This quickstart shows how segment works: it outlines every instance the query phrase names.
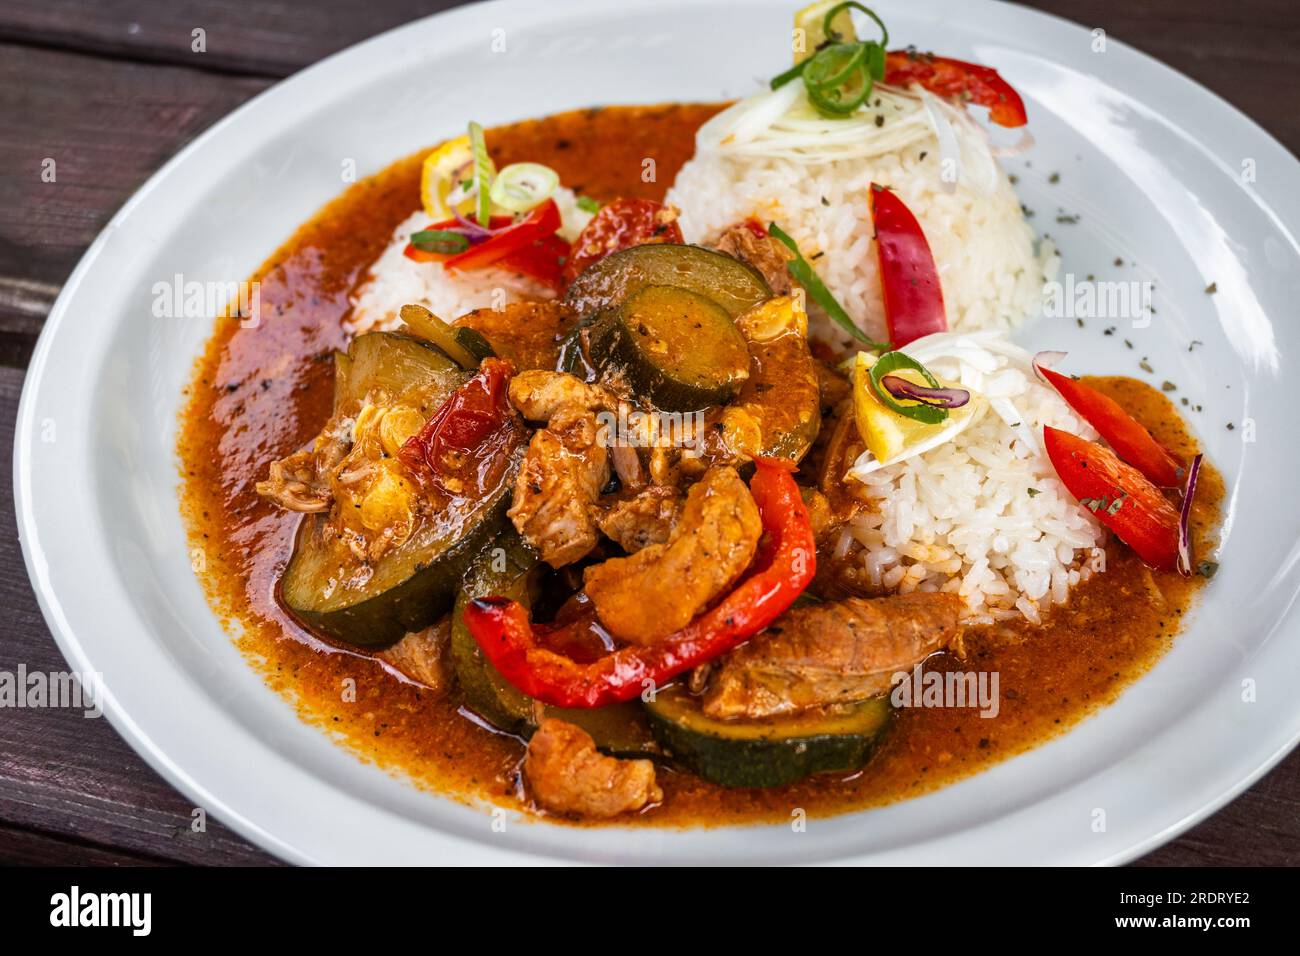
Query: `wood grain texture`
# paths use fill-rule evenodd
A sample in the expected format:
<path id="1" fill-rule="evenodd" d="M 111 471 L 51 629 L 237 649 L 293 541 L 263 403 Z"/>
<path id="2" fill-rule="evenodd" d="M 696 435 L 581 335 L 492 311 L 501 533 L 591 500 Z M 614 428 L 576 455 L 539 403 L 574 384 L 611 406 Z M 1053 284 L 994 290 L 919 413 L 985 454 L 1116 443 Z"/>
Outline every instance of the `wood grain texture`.
<path id="1" fill-rule="evenodd" d="M 456 4 L 448 0 L 183 0 L 0 0 L 0 269 L 0 448 L 10 444 L 24 367 L 45 316 L 77 259 L 116 210 L 168 157 L 226 113 L 281 77 L 382 30 Z M 0 863 L 78 863 L 102 865 L 275 862 L 211 819 L 206 833 L 192 833 L 189 803 L 146 766 L 103 720 L 87 720 L 77 710 L 0 711 Z M 1143 50 L 1197 80 L 1254 118 L 1294 153 L 1300 148 L 1300 22 L 1294 0 L 1256 0 L 1231 5 L 1201 0 L 1033 0 L 1028 4 L 1066 17 Z M 1300 755 L 1298 751 L 1226 809 L 1141 861 L 1143 865 L 1300 865 Z M 16 533 L 8 468 L 0 483 L 0 669 L 59 670 L 65 665 L 41 618 L 24 569 Z M 56 161 L 56 182 L 42 182 L 42 162 Z M 203 28 L 206 52 L 193 51 L 194 29 Z"/>

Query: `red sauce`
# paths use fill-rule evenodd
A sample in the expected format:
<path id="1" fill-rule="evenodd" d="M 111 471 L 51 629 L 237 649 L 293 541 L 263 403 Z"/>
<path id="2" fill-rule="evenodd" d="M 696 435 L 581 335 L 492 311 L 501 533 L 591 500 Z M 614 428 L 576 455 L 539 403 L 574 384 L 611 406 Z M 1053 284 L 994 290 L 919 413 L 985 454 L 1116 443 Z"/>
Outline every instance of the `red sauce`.
<path id="1" fill-rule="evenodd" d="M 329 646 L 297 627 L 275 600 L 275 585 L 289 557 L 298 516 L 278 511 L 253 491 L 270 462 L 308 443 L 330 412 L 332 381 L 330 353 L 346 344 L 340 325 L 349 308 L 349 294 L 387 243 L 394 227 L 418 207 L 419 156 L 413 156 L 352 187 L 305 225 L 258 271 L 263 317 L 258 328 L 241 328 L 236 320 L 221 320 L 195 370 L 181 424 L 182 506 L 193 541 L 206 557 L 202 581 L 212 606 L 271 687 L 294 702 L 303 719 L 334 732 L 354 753 L 440 793 L 519 807 L 516 775 L 523 750 L 517 739 L 492 733 L 462 716 L 455 694 L 440 700 L 402 680 L 366 655 Z M 1043 742 L 1113 700 L 1169 648 L 1203 579 L 1149 573 L 1124 547 L 1111 545 L 1107 571 L 1076 588 L 1067 607 L 1052 612 L 1040 628 L 1024 623 L 969 631 L 966 660 L 935 658 L 926 667 L 999 672 L 1000 714 L 983 720 L 975 708 L 901 709 L 879 751 L 864 771 L 765 790 L 723 790 L 684 772 L 660 771 L 665 803 L 634 819 L 658 825 L 707 825 L 788 817 L 795 806 L 817 816 L 889 802 L 932 790 Z M 693 149 L 694 131 L 718 106 L 672 105 L 580 111 L 491 130 L 488 143 L 498 164 L 531 159 L 552 165 L 577 192 L 606 200 L 622 195 L 659 199 Z M 1187 456 L 1195 448 L 1173 405 L 1158 391 L 1133 379 L 1092 379 L 1144 422 L 1170 449 Z M 1217 522 L 1224 485 L 1212 467 L 1204 469 L 1193 521 L 1203 550 Z M 355 701 L 344 701 L 344 680 L 356 681 Z M 1149 586 L 1164 594 L 1163 607 L 1149 600 Z M 643 177 L 646 158 L 655 160 L 653 181 Z"/>

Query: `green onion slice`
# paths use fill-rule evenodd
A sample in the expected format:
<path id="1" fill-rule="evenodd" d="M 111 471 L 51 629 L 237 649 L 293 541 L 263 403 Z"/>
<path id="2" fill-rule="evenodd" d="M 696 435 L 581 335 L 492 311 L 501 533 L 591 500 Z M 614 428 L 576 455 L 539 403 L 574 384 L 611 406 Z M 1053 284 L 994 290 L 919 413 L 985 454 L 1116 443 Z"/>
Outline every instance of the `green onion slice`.
<path id="1" fill-rule="evenodd" d="M 415 248 L 423 251 L 444 254 L 454 254 L 464 251 L 470 244 L 467 236 L 450 230 L 430 229 L 416 232 L 411 235 L 410 242 Z"/>
<path id="2" fill-rule="evenodd" d="M 483 127 L 479 123 L 471 121 L 468 128 L 473 162 L 473 182 L 477 192 L 476 217 L 479 224 L 485 228 L 489 228 L 492 204 L 491 187 L 495 172 L 493 164 L 487 151 Z"/>
<path id="3" fill-rule="evenodd" d="M 559 175 L 548 166 L 531 162 L 522 162 L 508 165 L 498 172 L 490 187 L 490 198 L 493 203 L 514 213 L 521 213 L 529 211 L 550 197 L 559 184 Z"/>
<path id="4" fill-rule="evenodd" d="M 586 196 L 579 196 L 576 200 L 577 207 L 584 212 L 593 214 L 598 212 L 601 208 L 601 204 L 593 198 Z"/>
<path id="5" fill-rule="evenodd" d="M 832 87 L 808 85 L 805 79 L 809 101 L 820 111 L 831 116 L 845 116 L 854 112 L 866 101 L 873 87 L 873 79 L 865 63 L 861 60 L 855 66 L 849 79 L 843 84 Z"/>
<path id="6" fill-rule="evenodd" d="M 884 376 L 900 369 L 908 369 L 918 372 L 932 388 L 943 388 L 941 384 L 924 366 L 901 351 L 888 351 L 881 355 L 869 369 L 869 377 L 874 395 L 889 409 L 905 417 L 924 424 L 938 424 L 947 420 L 950 411 L 946 408 L 922 403 L 902 405 L 880 381 Z"/>
<path id="7" fill-rule="evenodd" d="M 838 324 L 847 332 L 872 350 L 888 349 L 889 345 L 874 342 L 861 331 L 819 278 L 809 263 L 803 256 L 794 240 L 774 223 L 769 223 L 768 232 L 795 254 L 795 259 L 787 262 L 787 268 L 791 274 L 803 287 L 811 298 Z"/>
<path id="8" fill-rule="evenodd" d="M 879 43 L 881 47 L 888 47 L 888 31 L 883 22 L 875 12 L 860 3 L 849 0 L 838 4 L 829 10 L 823 20 L 823 33 L 830 38 L 839 38 L 833 27 L 833 22 L 838 15 L 846 9 L 859 11 L 865 14 L 879 26 L 883 35 Z"/>
<path id="9" fill-rule="evenodd" d="M 803 73 L 804 82 L 810 91 L 815 87 L 830 89 L 841 85 L 851 77 L 859 65 L 865 60 L 867 51 L 864 44 L 837 44 L 826 47 L 812 57 Z"/>

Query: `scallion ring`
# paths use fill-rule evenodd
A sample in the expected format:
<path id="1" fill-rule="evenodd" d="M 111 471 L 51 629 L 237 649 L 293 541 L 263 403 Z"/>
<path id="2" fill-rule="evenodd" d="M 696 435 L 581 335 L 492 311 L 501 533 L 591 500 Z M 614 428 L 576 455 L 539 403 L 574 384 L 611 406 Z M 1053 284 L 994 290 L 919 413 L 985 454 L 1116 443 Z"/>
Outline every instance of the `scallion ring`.
<path id="1" fill-rule="evenodd" d="M 492 200 L 490 191 L 494 174 L 494 168 L 486 147 L 484 131 L 479 123 L 471 121 L 468 128 L 473 162 L 473 179 L 476 192 L 476 209 L 475 216 L 481 226 L 490 227 Z"/>
<path id="2" fill-rule="evenodd" d="M 850 79 L 856 69 L 866 58 L 866 50 L 864 44 L 834 44 L 823 49 L 810 59 L 803 75 L 804 81 L 810 92 L 814 87 L 830 89 L 839 86 Z"/>
<path id="3" fill-rule="evenodd" d="M 922 365 L 903 352 L 889 351 L 881 355 L 869 369 L 869 378 L 873 393 L 880 402 L 895 413 L 924 424 L 939 424 L 947 420 L 949 413 L 947 408 L 922 403 L 909 405 L 900 404 L 881 382 L 883 376 L 901 369 L 908 369 L 919 373 L 931 388 L 938 389 L 942 387 L 937 379 Z"/>
<path id="4" fill-rule="evenodd" d="M 493 203 L 514 213 L 521 213 L 529 211 L 551 196 L 559 183 L 559 175 L 548 166 L 531 162 L 509 164 L 498 172 L 491 185 L 490 196 Z"/>
<path id="5" fill-rule="evenodd" d="M 888 349 L 888 345 L 874 342 L 862 332 L 820 279 L 802 254 L 793 238 L 773 223 L 768 226 L 769 233 L 792 252 L 796 258 L 786 263 L 788 270 L 817 304 L 839 325 L 852 336 L 872 350 Z"/>
<path id="6" fill-rule="evenodd" d="M 427 252 L 450 255 L 456 254 L 467 249 L 470 244 L 469 238 L 460 232 L 438 229 L 430 229 L 416 232 L 411 235 L 410 242 L 416 249 Z"/>
<path id="7" fill-rule="evenodd" d="M 883 22 L 875 12 L 860 3 L 850 0 L 838 4 L 829 10 L 823 20 L 823 34 L 829 38 L 839 39 L 838 33 L 834 30 L 833 21 L 844 9 L 857 10 L 865 14 L 879 26 L 882 32 L 882 37 L 879 42 L 882 47 L 888 47 L 888 32 Z"/>
<path id="8" fill-rule="evenodd" d="M 809 100 L 819 111 L 832 116 L 846 116 L 857 110 L 868 99 L 873 86 L 873 79 L 864 61 L 859 61 L 845 83 L 832 87 L 806 85 Z"/>

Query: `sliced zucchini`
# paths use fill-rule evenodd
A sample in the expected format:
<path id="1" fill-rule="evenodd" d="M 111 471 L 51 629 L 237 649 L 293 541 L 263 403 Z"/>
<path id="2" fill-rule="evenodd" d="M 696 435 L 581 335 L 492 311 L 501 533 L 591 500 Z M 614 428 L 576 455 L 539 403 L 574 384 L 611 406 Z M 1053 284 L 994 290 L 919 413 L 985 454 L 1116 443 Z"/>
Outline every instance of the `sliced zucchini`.
<path id="1" fill-rule="evenodd" d="M 456 676 L 467 706 L 504 731 L 530 737 L 536 728 L 539 716 L 559 718 L 587 730 L 601 750 L 615 755 L 644 755 L 659 752 L 658 744 L 651 732 L 643 710 L 637 703 L 622 703 L 594 709 L 571 709 L 542 705 L 513 686 L 487 661 L 464 622 L 463 611 L 470 600 L 494 594 L 530 605 L 541 568 L 537 557 L 512 530 L 505 531 L 491 547 L 484 549 L 472 564 L 454 608 L 450 646 Z"/>
<path id="2" fill-rule="evenodd" d="M 605 371 L 620 370 L 636 395 L 665 411 L 691 411 L 725 403 L 734 397 L 749 374 L 750 356 L 745 340 L 730 315 L 710 299 L 689 290 L 673 286 L 647 285 L 630 295 L 619 308 L 612 310 L 591 329 L 587 354 L 592 365 Z"/>
<path id="3" fill-rule="evenodd" d="M 690 245 L 652 244 L 633 247 L 610 254 L 583 271 L 575 280 L 566 294 L 566 302 L 583 317 L 606 308 L 619 306 L 628 298 L 647 285 L 675 286 L 706 297 L 722 308 L 734 319 L 755 305 L 771 297 L 773 293 L 760 273 L 748 265 L 728 255 Z"/>
<path id="4" fill-rule="evenodd" d="M 699 703 L 681 683 L 659 691 L 654 701 L 644 704 L 653 731 L 668 755 L 706 780 L 727 787 L 772 787 L 791 783 L 814 773 L 857 769 L 867 761 L 890 720 L 891 710 L 887 697 L 874 698 L 834 711 L 814 711 L 763 720 L 721 720 L 704 715 Z"/>
<path id="5" fill-rule="evenodd" d="M 494 355 L 493 349 L 484 336 L 474 329 L 462 326 L 457 327 L 449 325 L 425 307 L 415 304 L 408 304 L 401 307 L 400 315 L 404 323 L 419 337 L 431 343 L 465 370 L 476 370 L 483 359 Z"/>
<path id="6" fill-rule="evenodd" d="M 467 502 L 454 513 L 421 520 L 407 541 L 386 553 L 368 568 L 361 565 L 339 538 L 326 533 L 329 514 L 306 515 L 299 528 L 293 554 L 279 585 L 283 604 L 310 629 L 347 643 L 371 647 L 391 644 L 410 631 L 423 629 L 448 611 L 469 560 L 503 528 L 514 472 L 509 468 L 497 488 L 478 502 Z M 465 373 L 438 349 L 406 335 L 378 332 L 359 336 L 336 365 L 344 380 L 336 389 L 336 410 L 363 399 L 377 403 L 405 404 L 429 417 L 465 379 Z"/>

